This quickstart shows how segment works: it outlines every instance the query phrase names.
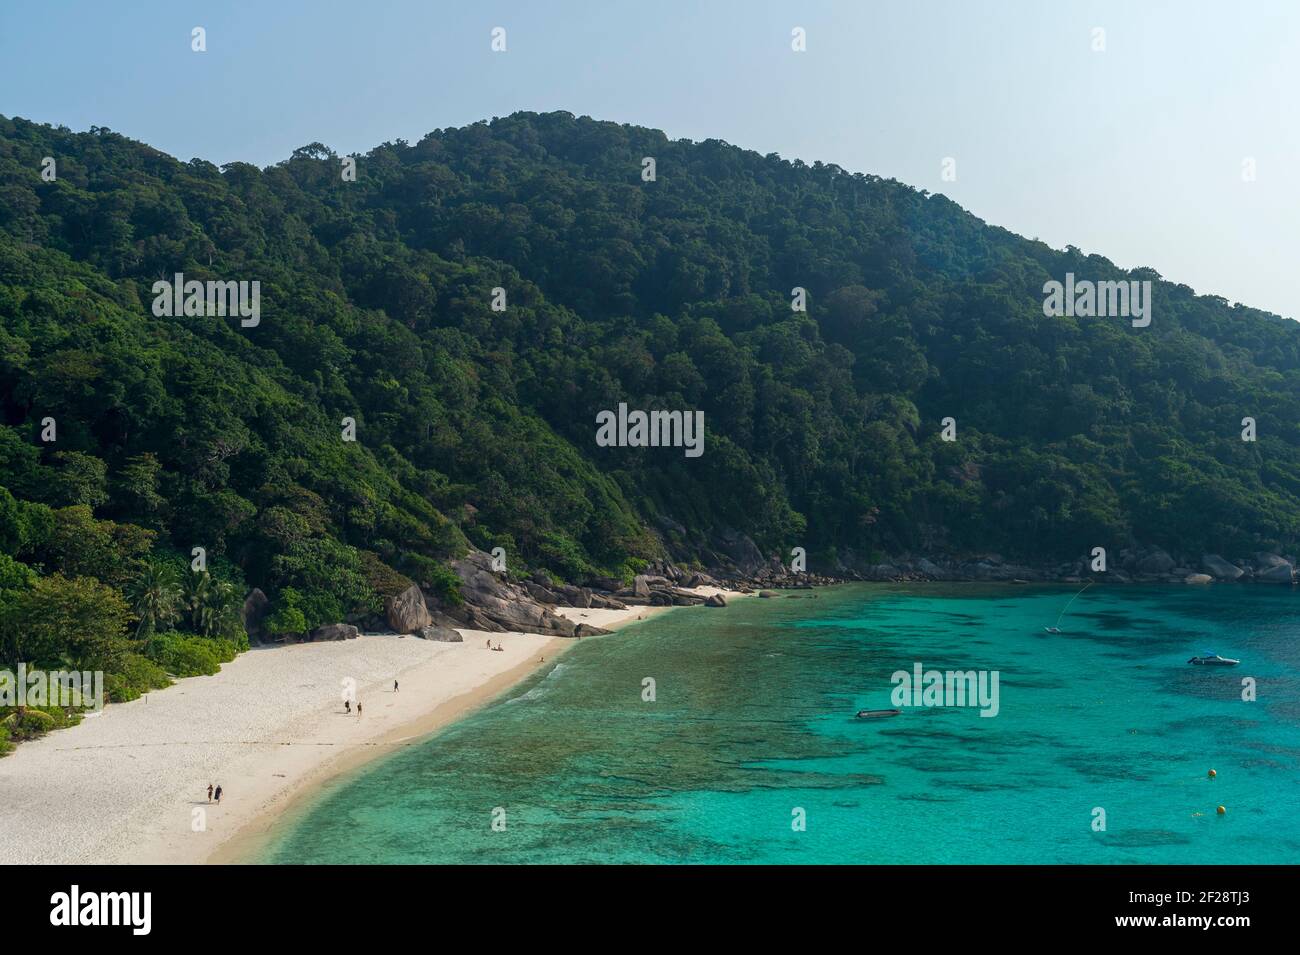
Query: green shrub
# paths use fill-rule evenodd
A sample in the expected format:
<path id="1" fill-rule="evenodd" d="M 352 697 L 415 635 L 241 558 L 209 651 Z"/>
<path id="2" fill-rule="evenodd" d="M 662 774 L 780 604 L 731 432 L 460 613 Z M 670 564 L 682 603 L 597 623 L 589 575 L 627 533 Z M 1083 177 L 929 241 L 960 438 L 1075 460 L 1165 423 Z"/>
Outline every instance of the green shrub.
<path id="1" fill-rule="evenodd" d="M 302 591 L 293 587 L 285 587 L 272 602 L 275 609 L 266 622 L 267 631 L 273 635 L 305 633 L 323 625 L 343 621 L 345 614 L 344 607 L 332 594 L 320 591 Z"/>
<path id="2" fill-rule="evenodd" d="M 343 621 L 345 614 L 344 606 L 330 593 L 316 590 L 303 591 L 293 587 L 285 587 L 273 601 L 274 611 L 267 620 L 266 626 L 269 633 L 276 634 L 304 633 L 323 625 Z"/>
<path id="3" fill-rule="evenodd" d="M 409 554 L 403 559 L 412 577 L 431 590 L 444 606 L 455 607 L 459 606 L 464 602 L 460 592 L 460 578 L 444 563 L 416 554 Z"/>
<path id="4" fill-rule="evenodd" d="M 361 550 L 360 554 L 362 569 L 368 584 L 375 592 L 384 597 L 396 596 L 410 587 L 413 583 L 411 579 L 385 564 L 373 551 Z"/>
<path id="5" fill-rule="evenodd" d="M 461 580 L 447 565 L 439 564 L 428 583 L 431 590 L 444 606 L 453 607 L 458 607 L 464 602 L 460 592 Z"/>
<path id="6" fill-rule="evenodd" d="M 171 685 L 172 681 L 164 669 L 152 660 L 138 653 L 126 653 L 114 672 L 104 674 L 104 685 L 106 702 L 125 702 L 137 699 L 144 693 Z"/>
<path id="7" fill-rule="evenodd" d="M 630 557 L 625 560 L 621 566 L 619 575 L 625 586 L 630 586 L 635 576 L 643 573 L 648 565 L 648 561 L 644 559 L 635 557 Z"/>
<path id="8" fill-rule="evenodd" d="M 233 661 L 242 650 L 237 642 L 233 640 L 222 638 L 210 638 L 205 641 L 211 647 L 212 651 L 219 663 L 225 663 Z M 242 649 L 247 649 L 247 637 L 245 633 L 245 645 Z"/>
<path id="9" fill-rule="evenodd" d="M 217 649 L 220 644 L 231 645 L 229 641 L 224 641 L 169 632 L 155 635 L 145 643 L 144 654 L 173 676 L 184 677 L 216 674 L 220 669 L 221 660 Z"/>
<path id="10" fill-rule="evenodd" d="M 558 571 L 563 578 L 569 580 L 579 580 L 596 574 L 596 568 L 586 557 L 583 548 L 567 534 L 553 532 L 540 535 L 537 546 L 541 562 Z"/>
<path id="11" fill-rule="evenodd" d="M 7 728 L 10 738 L 19 741 L 33 739 L 43 735 L 53 729 L 57 728 L 56 717 L 42 709 L 27 707 L 20 712 L 15 708 L 7 707 L 0 711 L 6 714 L 3 718 L 3 723 Z"/>
<path id="12" fill-rule="evenodd" d="M 281 605 L 267 618 L 265 626 L 268 633 L 273 635 L 305 633 L 308 629 L 304 614 L 298 607 Z"/>

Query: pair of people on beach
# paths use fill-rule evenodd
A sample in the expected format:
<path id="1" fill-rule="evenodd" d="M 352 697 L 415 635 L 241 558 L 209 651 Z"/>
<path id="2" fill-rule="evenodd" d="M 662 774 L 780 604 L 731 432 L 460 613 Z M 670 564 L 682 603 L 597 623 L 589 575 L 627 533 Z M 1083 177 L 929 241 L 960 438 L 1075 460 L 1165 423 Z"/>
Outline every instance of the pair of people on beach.
<path id="1" fill-rule="evenodd" d="M 490 650 L 499 651 L 503 651 L 503 647 L 499 640 L 495 648 L 492 643 L 489 637 L 486 642 L 486 648 Z"/>
<path id="2" fill-rule="evenodd" d="M 350 715 L 352 711 L 351 701 L 345 698 L 345 711 Z M 358 716 L 362 716 L 362 704 L 358 700 L 356 708 L 356 712 Z"/>
<path id="3" fill-rule="evenodd" d="M 221 786 L 217 785 L 214 791 L 214 786 L 210 783 L 207 789 L 208 801 L 210 803 L 214 801 L 219 805 L 223 790 Z"/>

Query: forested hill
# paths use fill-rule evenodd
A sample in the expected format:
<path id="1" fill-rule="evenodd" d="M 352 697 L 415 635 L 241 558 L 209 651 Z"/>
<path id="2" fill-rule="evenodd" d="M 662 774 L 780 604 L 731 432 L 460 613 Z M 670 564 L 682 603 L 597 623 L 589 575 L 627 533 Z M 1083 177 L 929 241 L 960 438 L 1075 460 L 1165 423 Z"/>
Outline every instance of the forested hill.
<path id="1" fill-rule="evenodd" d="M 743 533 L 769 553 L 805 546 L 812 571 L 899 554 L 996 552 L 1029 561 L 1080 555 L 1096 545 L 1160 544 L 1175 552 L 1239 554 L 1294 546 L 1300 514 L 1300 325 L 1070 249 L 1063 253 L 981 222 L 947 199 L 889 180 L 571 115 L 521 113 L 355 156 L 355 182 L 345 179 L 341 157 L 314 143 L 273 168 L 180 161 L 103 128 L 81 133 L 0 117 L 0 485 L 0 546 L 12 566 L 95 576 L 121 587 L 146 558 L 204 547 L 230 580 L 300 597 L 310 624 L 366 604 L 409 578 L 447 587 L 442 561 L 472 545 L 505 548 L 513 570 L 544 568 L 565 579 L 629 572 L 656 555 L 710 563 Z M 704 411 L 705 453 L 690 458 L 679 448 L 597 447 L 596 415 L 625 402 L 631 408 Z M 260 281 L 261 323 L 243 328 L 237 317 L 154 317 L 152 284 L 179 273 L 189 280 Z M 1122 318 L 1046 317 L 1044 283 L 1077 279 L 1154 280 L 1149 328 Z M 99 562 L 81 552 L 88 538 L 105 541 Z M 1241 440 L 1245 416 L 1257 420 L 1258 441 Z M 807 289 L 807 311 L 792 310 L 793 288 Z M 342 418 L 356 419 L 356 442 L 342 440 Z M 955 418 L 956 441 L 941 440 L 943 418 Z M 41 441 L 44 418 L 56 420 L 57 440 Z M 43 157 L 55 159 L 56 181 L 42 180 Z M 495 287 L 506 290 L 506 310 L 492 310 Z M 11 586 L 31 579 L 6 564 Z"/>

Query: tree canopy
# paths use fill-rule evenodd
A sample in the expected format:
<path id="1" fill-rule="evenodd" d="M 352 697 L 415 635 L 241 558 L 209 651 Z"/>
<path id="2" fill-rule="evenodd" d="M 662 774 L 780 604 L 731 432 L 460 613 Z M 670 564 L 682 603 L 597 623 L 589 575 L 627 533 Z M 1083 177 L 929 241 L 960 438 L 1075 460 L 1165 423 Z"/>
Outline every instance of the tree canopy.
<path id="1" fill-rule="evenodd" d="M 33 573 L 94 580 L 141 595 L 128 629 L 162 627 L 172 599 L 134 581 L 154 559 L 182 563 L 202 545 L 220 582 L 265 588 L 283 618 L 310 627 L 374 605 L 399 580 L 449 587 L 443 562 L 469 546 L 505 548 L 513 563 L 572 579 L 618 573 L 658 555 L 707 563 L 720 534 L 747 533 L 767 552 L 803 545 L 822 568 L 899 553 L 996 551 L 1028 560 L 1077 556 L 1093 546 L 1140 543 L 1228 553 L 1295 546 L 1300 498 L 1300 326 L 1072 248 L 1060 251 L 984 223 L 945 198 L 872 176 L 572 115 L 520 113 L 357 155 L 355 182 L 341 176 L 342 158 L 317 142 L 270 168 L 180 160 L 102 128 L 82 133 L 0 116 L 0 484 L 0 553 Z M 623 402 L 634 408 L 705 411 L 706 451 L 696 460 L 670 448 L 596 447 L 595 416 Z M 1154 320 L 1144 329 L 1117 318 L 1045 317 L 1042 286 L 1069 273 L 1091 280 L 1151 280 Z M 153 282 L 185 279 L 260 282 L 262 320 L 152 314 Z M 20 568 L 0 564 L 0 584 L 30 587 Z M 1242 418 L 1256 419 L 1259 441 L 1241 440 Z M 56 158 L 57 180 L 41 179 L 44 156 Z M 957 441 L 941 440 L 943 418 L 955 418 Z M 807 290 L 807 311 L 791 309 L 794 288 Z M 645 156 L 655 157 L 656 180 L 642 181 Z M 41 440 L 44 420 L 54 419 L 57 440 Z M 493 311 L 494 288 L 505 289 L 506 310 Z M 354 419 L 356 441 L 343 441 L 344 418 Z"/>

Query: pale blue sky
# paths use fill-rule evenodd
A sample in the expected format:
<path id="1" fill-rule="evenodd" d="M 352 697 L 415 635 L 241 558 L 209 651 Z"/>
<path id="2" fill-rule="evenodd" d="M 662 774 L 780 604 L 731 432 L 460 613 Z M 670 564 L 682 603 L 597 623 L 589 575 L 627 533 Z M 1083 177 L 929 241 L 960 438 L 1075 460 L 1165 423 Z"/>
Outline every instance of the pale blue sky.
<path id="1" fill-rule="evenodd" d="M 73 127 L 106 126 L 182 157 L 270 164 L 317 139 L 343 153 L 519 110 L 555 110 L 662 128 L 672 137 L 719 138 L 740 146 L 886 176 L 947 195 L 986 220 L 1060 247 L 1071 243 L 1128 267 L 1146 265 L 1202 291 L 1300 318 L 1296 235 L 1300 225 L 1300 3 L 1283 0 L 1094 2 L 1090 0 L 911 0 L 840 2 L 753 2 L 664 0 L 577 2 L 262 0 L 20 3 L 0 0 L 0 113 Z M 490 52 L 490 30 L 507 29 L 508 53 Z M 206 27 L 208 52 L 191 52 L 190 30 Z M 808 52 L 790 51 L 790 30 L 807 30 Z M 940 181 L 941 161 L 957 159 L 957 182 Z M 1092 52 L 1094 26 L 1106 29 L 1106 52 Z M 1243 158 L 1256 160 L 1258 180 L 1242 182 Z"/>

